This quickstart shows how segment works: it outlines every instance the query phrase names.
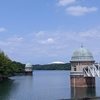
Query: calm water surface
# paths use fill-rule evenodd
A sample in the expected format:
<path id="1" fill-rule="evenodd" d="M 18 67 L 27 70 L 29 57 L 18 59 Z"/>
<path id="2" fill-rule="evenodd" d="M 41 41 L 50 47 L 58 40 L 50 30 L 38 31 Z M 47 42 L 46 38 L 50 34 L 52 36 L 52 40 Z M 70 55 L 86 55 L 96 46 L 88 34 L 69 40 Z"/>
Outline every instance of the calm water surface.
<path id="1" fill-rule="evenodd" d="M 0 100 L 54 100 L 65 99 L 77 97 L 89 97 L 100 96 L 100 78 L 97 78 L 96 81 L 96 88 L 70 88 L 70 76 L 69 78 L 70 71 L 34 71 L 33 74 L 33 76 L 20 75 L 16 75 L 16 76 L 9 78 L 12 80 L 1 82 L 0 83 Z"/>

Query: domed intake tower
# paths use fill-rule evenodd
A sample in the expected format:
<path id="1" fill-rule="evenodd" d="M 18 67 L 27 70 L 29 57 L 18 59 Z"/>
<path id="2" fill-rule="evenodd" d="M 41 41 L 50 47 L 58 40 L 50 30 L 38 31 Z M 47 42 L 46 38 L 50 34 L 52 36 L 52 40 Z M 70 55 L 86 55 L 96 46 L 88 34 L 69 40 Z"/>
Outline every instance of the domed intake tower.
<path id="1" fill-rule="evenodd" d="M 29 63 L 28 62 L 25 66 L 25 74 L 32 74 L 33 70 L 33 66 Z"/>
<path id="2" fill-rule="evenodd" d="M 70 77 L 70 83 L 72 87 L 94 87 L 95 85 L 95 77 L 84 77 L 84 73 L 83 68 L 85 68 L 87 66 L 92 66 L 94 63 L 95 62 L 92 54 L 90 51 L 84 48 L 83 49 L 83 45 L 82 47 L 76 50 L 73 54 L 71 58 L 71 62 L 70 60 L 71 64 L 71 68 Z"/>

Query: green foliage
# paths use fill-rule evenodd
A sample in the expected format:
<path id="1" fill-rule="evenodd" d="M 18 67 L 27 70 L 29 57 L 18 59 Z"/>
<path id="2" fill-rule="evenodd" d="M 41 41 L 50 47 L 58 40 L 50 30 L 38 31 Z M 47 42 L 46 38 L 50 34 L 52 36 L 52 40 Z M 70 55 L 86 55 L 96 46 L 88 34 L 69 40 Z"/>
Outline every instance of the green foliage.
<path id="1" fill-rule="evenodd" d="M 11 74 L 10 66 L 11 62 L 11 60 L 5 55 L 3 51 L 0 51 L 0 76 L 3 78 L 9 77 Z"/>
<path id="2" fill-rule="evenodd" d="M 53 64 L 41 65 L 33 65 L 33 70 L 70 70 L 71 68 L 71 64 L 69 63 L 65 63 L 67 64 Z"/>
<path id="3" fill-rule="evenodd" d="M 19 63 L 21 62 L 12 61 L 11 66 L 12 66 L 12 70 L 15 74 L 16 73 L 24 71 L 25 67 L 25 64 Z"/>
<path id="4" fill-rule="evenodd" d="M 23 70 L 25 65 L 20 63 L 20 62 L 11 61 L 4 53 L 4 52 L 0 50 L 0 80 L 3 79 L 8 78 L 10 76 L 14 75 L 15 72 L 18 72 Z"/>

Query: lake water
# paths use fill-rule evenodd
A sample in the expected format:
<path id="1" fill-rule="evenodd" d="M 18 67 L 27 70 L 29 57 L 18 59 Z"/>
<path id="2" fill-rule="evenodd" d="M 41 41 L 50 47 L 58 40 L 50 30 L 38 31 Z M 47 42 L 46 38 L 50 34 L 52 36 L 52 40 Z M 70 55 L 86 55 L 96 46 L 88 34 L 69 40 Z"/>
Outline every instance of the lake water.
<path id="1" fill-rule="evenodd" d="M 70 88 L 70 71 L 34 71 L 33 74 L 33 76 L 19 75 L 14 76 L 10 78 L 11 80 L 0 82 L 0 100 L 54 100 L 65 99 L 77 97 L 96 97 L 100 96 L 100 78 L 96 78 L 96 88 Z"/>

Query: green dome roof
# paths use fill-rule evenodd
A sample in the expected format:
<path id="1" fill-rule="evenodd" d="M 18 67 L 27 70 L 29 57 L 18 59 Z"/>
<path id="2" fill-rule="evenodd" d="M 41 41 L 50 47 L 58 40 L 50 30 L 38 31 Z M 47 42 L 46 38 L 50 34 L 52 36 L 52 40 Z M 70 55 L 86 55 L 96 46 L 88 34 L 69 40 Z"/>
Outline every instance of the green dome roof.
<path id="1" fill-rule="evenodd" d="M 78 49 L 73 53 L 71 60 L 72 61 L 94 61 L 94 59 L 92 53 L 88 50 L 82 47 Z"/>
<path id="2" fill-rule="evenodd" d="M 31 67 L 33 66 L 29 63 L 28 63 L 24 66 L 27 67 Z"/>

